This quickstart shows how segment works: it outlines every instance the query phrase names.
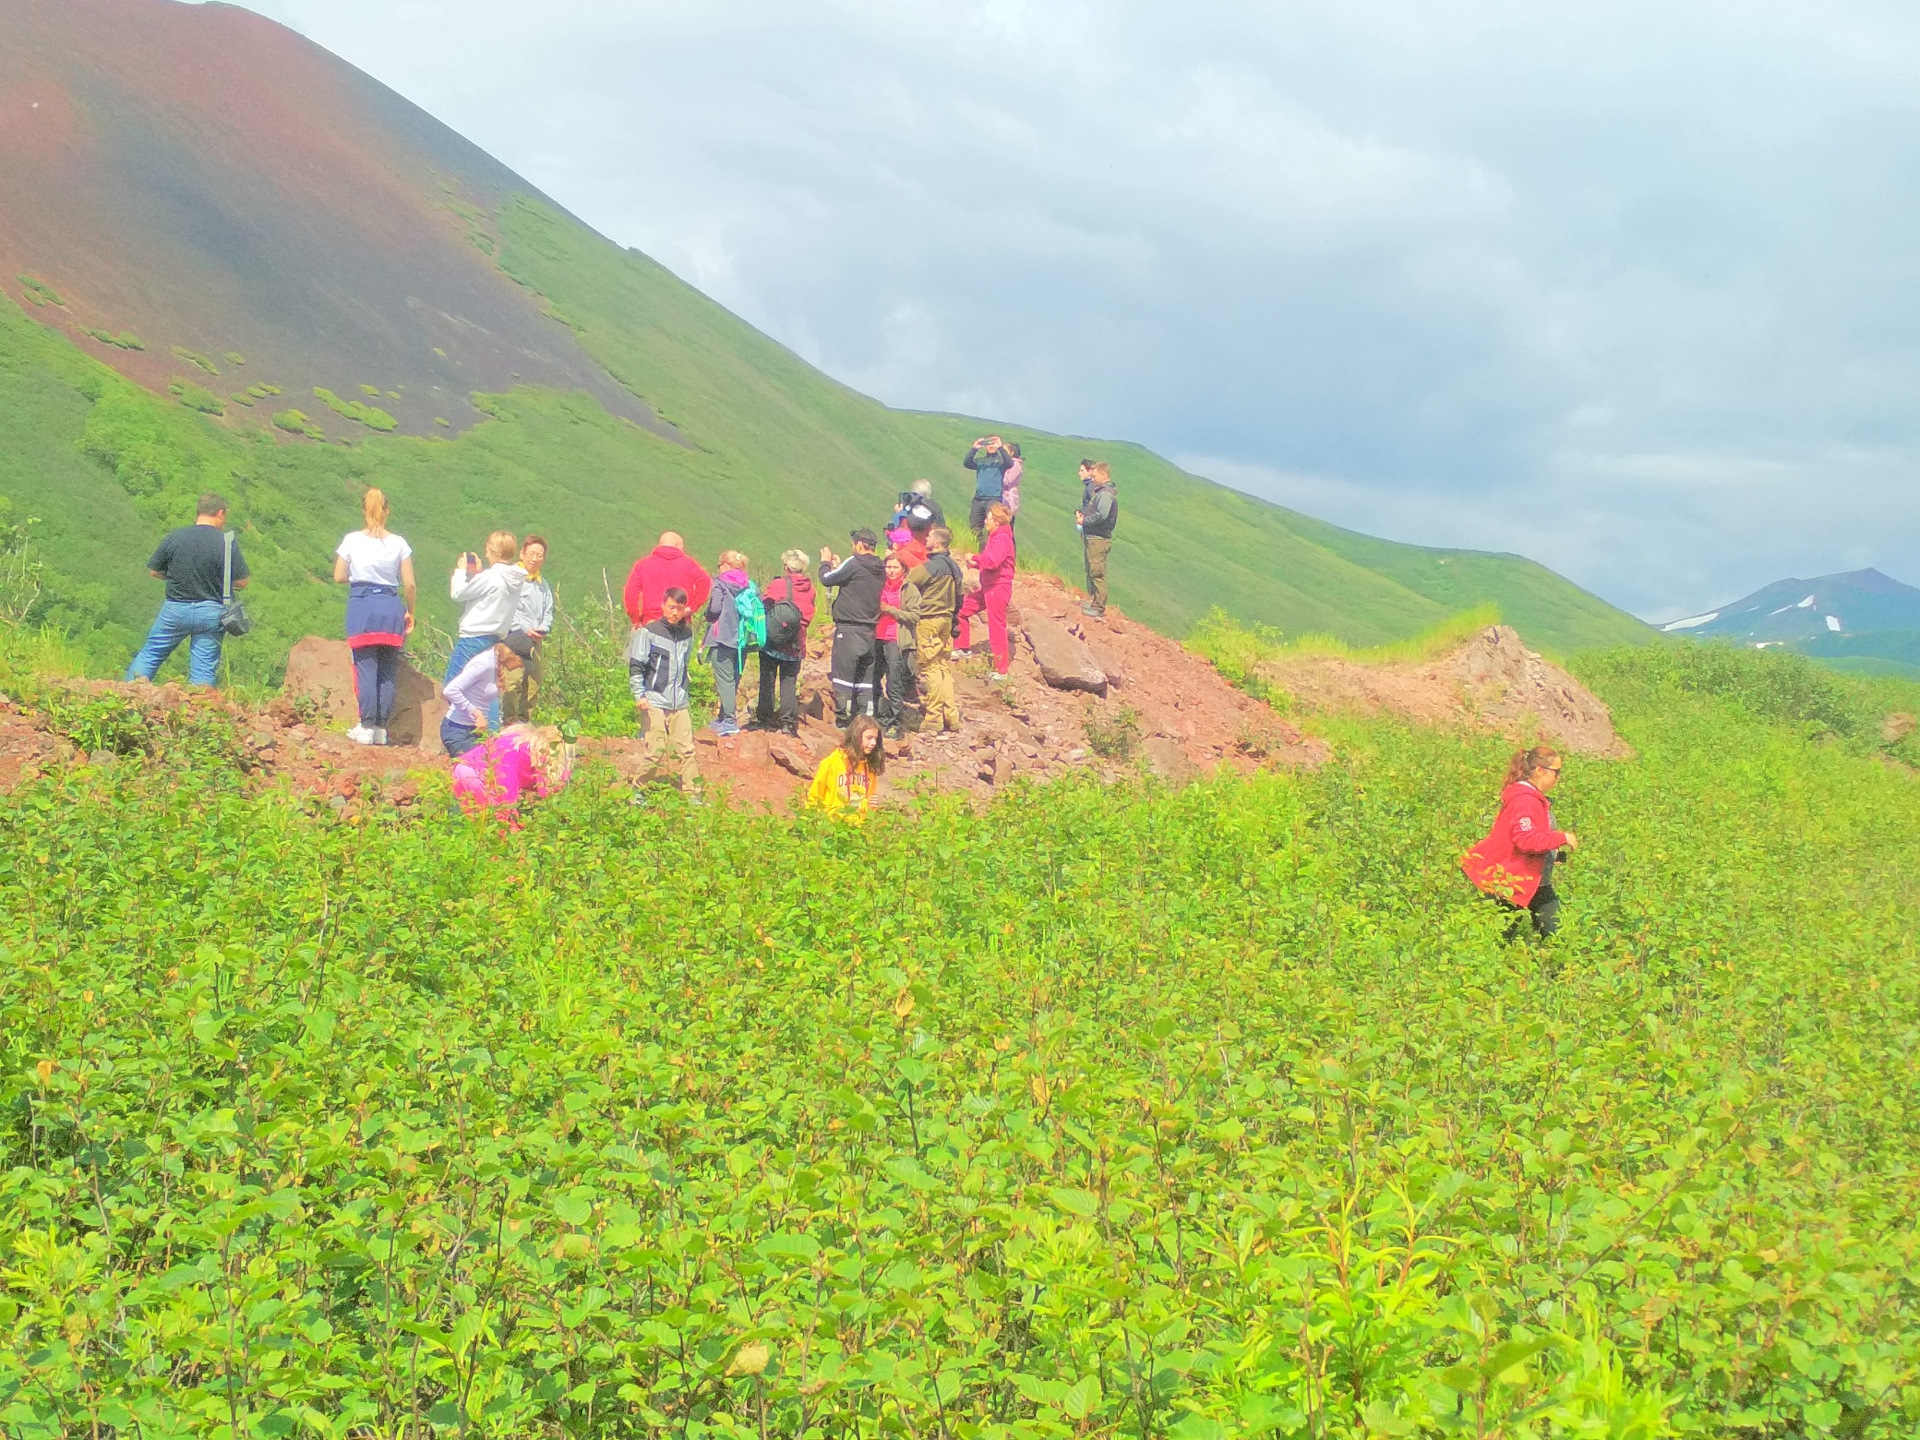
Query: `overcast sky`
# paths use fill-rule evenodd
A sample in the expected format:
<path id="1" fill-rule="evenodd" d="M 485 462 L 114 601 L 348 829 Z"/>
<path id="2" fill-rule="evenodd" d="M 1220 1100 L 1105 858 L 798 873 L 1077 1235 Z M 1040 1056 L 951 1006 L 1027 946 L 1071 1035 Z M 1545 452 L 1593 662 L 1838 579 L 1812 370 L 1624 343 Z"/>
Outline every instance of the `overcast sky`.
<path id="1" fill-rule="evenodd" d="M 1776 579 L 1873 565 L 1919 584 L 1920 338 L 1920 8 L 1817 0 L 1563 4 L 1516 0 L 1086 3 L 1079 0 L 252 0 L 438 115 L 615 240 L 640 248 L 832 374 L 890 403 L 1141 441 L 1203 474 L 1342 524 L 1401 540 L 1522 551 L 1649 619 L 1696 613 Z"/>

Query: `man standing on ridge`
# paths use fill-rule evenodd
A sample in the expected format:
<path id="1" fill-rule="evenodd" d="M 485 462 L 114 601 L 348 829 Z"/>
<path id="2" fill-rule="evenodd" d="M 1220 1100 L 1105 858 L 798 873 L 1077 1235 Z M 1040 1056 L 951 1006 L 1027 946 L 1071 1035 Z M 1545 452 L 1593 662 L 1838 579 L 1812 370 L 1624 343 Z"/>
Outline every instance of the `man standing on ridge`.
<path id="1" fill-rule="evenodd" d="M 211 688 L 217 681 L 223 634 L 221 626 L 228 548 L 230 542 L 232 585 L 236 590 L 246 585 L 250 573 L 237 543 L 225 535 L 227 501 L 217 493 L 207 493 L 197 500 L 195 524 L 169 531 L 147 563 L 151 576 L 165 581 L 165 597 L 148 636 L 126 672 L 125 681 L 150 680 L 182 641 L 189 641 L 189 684 Z"/>
<path id="2" fill-rule="evenodd" d="M 835 627 L 831 661 L 831 674 L 837 722 L 843 729 L 857 713 L 872 713 L 879 655 L 875 632 L 881 616 L 880 599 L 885 583 L 884 565 L 877 553 L 878 540 L 871 529 L 861 528 L 850 533 L 854 553 L 843 562 L 825 546 L 820 553 L 820 585 L 837 590 L 830 610 Z"/>
<path id="3" fill-rule="evenodd" d="M 655 549 L 637 561 L 630 572 L 623 591 L 624 608 L 632 624 L 638 628 L 660 618 L 664 597 L 669 589 L 680 588 L 686 592 L 692 613 L 701 613 L 711 590 L 711 578 L 701 565 L 686 553 L 682 536 L 669 530 L 662 534 Z"/>
<path id="4" fill-rule="evenodd" d="M 924 707 L 922 731 L 934 735 L 960 731 L 961 721 L 957 707 L 950 651 L 955 618 L 962 598 L 964 583 L 960 568 L 948 554 L 952 533 L 944 526 L 937 526 L 928 533 L 929 554 L 924 562 L 910 571 L 907 579 L 920 590 L 920 617 L 915 638 L 919 649 Z"/>
<path id="5" fill-rule="evenodd" d="M 969 524 L 980 544 L 984 545 L 985 516 L 989 505 L 1003 501 L 1006 474 L 1015 459 L 998 434 L 976 439 L 963 462 L 964 467 L 976 473 L 975 494 L 971 506 Z"/>
<path id="6" fill-rule="evenodd" d="M 1081 608 L 1083 613 L 1095 617 L 1103 615 L 1107 604 L 1107 567 L 1118 516 L 1116 489 L 1107 463 L 1083 460 L 1079 468 L 1084 490 L 1081 506 L 1074 519 L 1082 534 L 1088 599 Z"/>

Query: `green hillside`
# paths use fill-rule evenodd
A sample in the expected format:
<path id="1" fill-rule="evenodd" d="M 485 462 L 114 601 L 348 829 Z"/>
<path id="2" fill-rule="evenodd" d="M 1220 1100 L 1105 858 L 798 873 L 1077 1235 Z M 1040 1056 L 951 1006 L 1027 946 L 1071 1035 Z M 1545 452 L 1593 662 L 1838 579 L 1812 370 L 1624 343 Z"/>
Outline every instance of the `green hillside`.
<path id="1" fill-rule="evenodd" d="M 1087 454 L 1111 461 L 1122 486 L 1124 520 L 1114 554 L 1115 600 L 1130 614 L 1177 635 L 1215 604 L 1238 620 L 1372 644 L 1418 632 L 1466 606 L 1493 601 L 1535 643 L 1560 652 L 1648 636 L 1647 627 L 1530 562 L 1514 557 L 1422 550 L 1353 534 L 1193 477 L 1137 446 L 1048 435 L 996 422 L 894 411 L 835 382 L 641 255 L 621 250 L 554 209 L 520 197 L 495 216 L 502 269 L 545 299 L 591 355 L 690 438 L 683 447 L 613 417 L 584 393 L 525 388 L 480 402 L 495 418 L 453 439 L 378 434 L 299 394 L 266 399 L 213 418 L 135 386 L 12 306 L 0 307 L 0 491 L 18 516 L 39 516 L 47 570 L 40 618 L 77 634 L 97 667 L 117 668 L 150 618 L 157 590 L 141 565 L 160 531 L 190 518 L 192 495 L 210 487 L 229 494 L 257 576 L 250 598 L 262 627 L 232 654 L 241 677 L 269 682 L 298 634 L 338 630 L 344 598 L 328 581 L 334 542 L 357 523 L 360 488 L 377 483 L 394 498 L 396 527 L 416 544 L 429 621 L 451 623 L 439 576 L 489 529 L 539 530 L 553 541 L 552 574 L 565 600 L 617 589 L 626 568 L 663 528 L 679 529 L 700 556 L 737 544 L 762 568 L 780 548 L 843 543 L 849 526 L 877 521 L 906 481 L 927 475 L 949 511 L 963 512 L 971 480 L 958 464 L 968 441 L 988 427 L 1021 439 L 1029 460 L 1020 538 L 1028 562 L 1077 574 L 1075 461 Z M 317 417 L 331 444 L 292 439 L 272 429 L 267 412 L 284 405 Z"/>

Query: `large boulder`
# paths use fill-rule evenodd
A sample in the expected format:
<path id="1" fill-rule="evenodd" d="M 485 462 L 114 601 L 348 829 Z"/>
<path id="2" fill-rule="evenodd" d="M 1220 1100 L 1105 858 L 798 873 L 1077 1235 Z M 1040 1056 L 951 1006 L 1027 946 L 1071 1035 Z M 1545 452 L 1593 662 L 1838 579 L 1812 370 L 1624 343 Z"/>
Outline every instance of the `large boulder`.
<path id="1" fill-rule="evenodd" d="M 1044 681 L 1055 689 L 1081 691 L 1102 695 L 1106 693 L 1108 677 L 1087 646 L 1073 635 L 1060 621 L 1038 613 L 1030 613 L 1025 617 L 1024 632 Z"/>
<path id="2" fill-rule="evenodd" d="M 286 698 L 314 703 L 324 720 L 343 727 L 357 723 L 358 714 L 351 647 L 344 641 L 309 635 L 296 643 L 290 652 L 282 690 Z M 400 662 L 395 709 L 388 726 L 389 744 L 438 746 L 439 725 L 447 710 L 438 684 L 418 670 L 403 656 Z"/>

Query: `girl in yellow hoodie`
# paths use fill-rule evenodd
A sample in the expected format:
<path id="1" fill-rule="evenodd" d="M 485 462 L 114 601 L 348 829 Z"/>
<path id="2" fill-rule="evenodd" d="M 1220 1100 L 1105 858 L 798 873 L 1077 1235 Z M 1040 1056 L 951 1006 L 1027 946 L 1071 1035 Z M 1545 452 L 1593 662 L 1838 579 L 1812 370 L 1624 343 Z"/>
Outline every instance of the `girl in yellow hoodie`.
<path id="1" fill-rule="evenodd" d="M 807 793 L 807 804 L 828 813 L 857 821 L 864 816 L 877 789 L 885 762 L 881 728 L 873 716 L 856 715 L 845 731 L 843 742 L 820 762 Z"/>

